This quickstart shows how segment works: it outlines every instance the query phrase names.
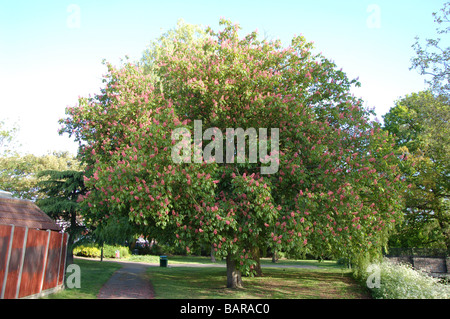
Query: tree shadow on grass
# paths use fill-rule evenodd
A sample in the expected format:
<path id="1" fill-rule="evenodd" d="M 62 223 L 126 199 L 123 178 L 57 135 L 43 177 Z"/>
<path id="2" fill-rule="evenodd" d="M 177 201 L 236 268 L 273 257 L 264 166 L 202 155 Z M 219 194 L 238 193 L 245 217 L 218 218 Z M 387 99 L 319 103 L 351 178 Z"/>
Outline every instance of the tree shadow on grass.
<path id="1" fill-rule="evenodd" d="M 176 267 L 178 268 L 154 269 L 149 270 L 150 277 L 155 290 L 155 297 L 176 299 L 202 298 L 213 299 L 217 298 L 240 299 L 266 298 L 275 299 L 366 299 L 371 297 L 368 291 L 354 280 L 350 273 L 322 271 L 308 269 L 288 268 L 278 269 L 272 268 L 263 270 L 264 277 L 243 277 L 244 288 L 235 290 L 226 288 L 226 270 L 218 268 L 204 268 Z"/>

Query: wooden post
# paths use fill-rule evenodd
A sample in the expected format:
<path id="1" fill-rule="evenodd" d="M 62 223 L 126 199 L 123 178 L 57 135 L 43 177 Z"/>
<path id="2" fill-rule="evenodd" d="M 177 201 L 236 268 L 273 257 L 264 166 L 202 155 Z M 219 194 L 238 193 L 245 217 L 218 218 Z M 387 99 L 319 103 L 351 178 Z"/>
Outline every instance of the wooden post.
<path id="1" fill-rule="evenodd" d="M 49 248 L 51 233 L 51 231 L 49 230 L 47 230 L 48 234 L 48 236 L 46 248 L 43 264 L 42 276 L 40 286 L 39 293 L 42 292 L 43 285 L 44 281 L 44 279 L 47 267 L 47 263 Z"/>
<path id="2" fill-rule="evenodd" d="M 28 233 L 28 227 L 25 227 L 25 233 L 24 237 L 22 253 L 20 267 L 18 279 L 16 288 L 16 292 L 15 299 L 18 299 L 20 288 L 22 276 L 23 267 L 26 250 Z"/>
<path id="3" fill-rule="evenodd" d="M 67 246 L 68 246 L 69 239 L 69 235 L 70 234 L 67 233 L 63 234 L 63 236 L 64 238 L 64 235 L 67 235 L 65 247 L 66 247 L 65 251 L 66 253 L 63 260 L 64 260 L 63 277 L 63 285 L 64 283 L 66 268 L 66 264 L 68 248 Z"/>
<path id="4" fill-rule="evenodd" d="M 11 254 L 13 239 L 15 226 L 13 225 L 11 225 L 10 241 L 9 242 L 8 252 L 6 264 L 4 277 L 2 290 L 0 299 L 4 299 L 4 295 L 5 293 L 7 280 L 8 276 L 9 266 Z"/>
<path id="5" fill-rule="evenodd" d="M 59 233 L 61 234 L 60 251 L 58 266 L 57 283 L 57 287 L 59 283 L 59 280 L 61 266 L 61 262 L 62 258 L 66 259 L 65 258 L 65 256 L 63 257 L 63 245 L 64 233 Z"/>

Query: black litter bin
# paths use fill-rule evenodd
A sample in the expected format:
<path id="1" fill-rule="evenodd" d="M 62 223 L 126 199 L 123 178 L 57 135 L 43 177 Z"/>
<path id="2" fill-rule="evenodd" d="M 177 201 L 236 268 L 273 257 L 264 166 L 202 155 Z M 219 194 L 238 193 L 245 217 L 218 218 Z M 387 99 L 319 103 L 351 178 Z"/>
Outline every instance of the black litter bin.
<path id="1" fill-rule="evenodd" d="M 168 263 L 168 259 L 167 256 L 160 256 L 160 267 L 167 267 Z"/>

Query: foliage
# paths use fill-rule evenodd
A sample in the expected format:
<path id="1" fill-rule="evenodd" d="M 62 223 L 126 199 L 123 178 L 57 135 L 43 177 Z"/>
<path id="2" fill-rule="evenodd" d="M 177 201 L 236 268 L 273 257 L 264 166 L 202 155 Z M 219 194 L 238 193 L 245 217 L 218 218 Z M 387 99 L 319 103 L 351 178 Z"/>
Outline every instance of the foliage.
<path id="1" fill-rule="evenodd" d="M 151 82 L 155 84 L 161 80 L 158 75 L 160 66 L 157 64 L 163 54 L 170 54 L 175 48 L 177 42 L 194 43 L 192 42 L 200 41 L 206 34 L 204 30 L 200 26 L 188 24 L 181 19 L 177 23 L 177 28 L 169 30 L 160 36 L 156 41 L 152 41 L 145 50 L 139 64 L 143 69 L 143 73 L 151 77 Z"/>
<path id="2" fill-rule="evenodd" d="M 48 214 L 52 218 L 56 220 L 61 219 L 68 221 L 76 221 L 76 212 L 79 210 L 78 197 L 86 193 L 86 189 L 84 185 L 84 171 L 79 171 L 67 170 L 63 171 L 51 170 L 46 170 L 38 172 L 38 177 L 46 177 L 48 178 L 37 183 L 41 193 L 43 193 L 47 196 L 37 201 L 38 206 Z M 75 217 L 71 216 L 75 213 Z"/>
<path id="3" fill-rule="evenodd" d="M 160 256 L 158 255 L 186 255 L 186 250 L 182 247 L 172 244 L 172 245 L 164 243 L 158 242 L 156 242 L 150 247 L 137 248 L 140 254 L 144 255 L 147 254 Z M 196 256 L 207 255 L 201 253 L 205 251 L 200 248 L 201 247 L 197 247 L 191 251 L 192 255 Z"/>
<path id="4" fill-rule="evenodd" d="M 100 223 L 88 220 L 90 219 L 89 212 L 84 211 L 85 222 L 93 228 L 92 234 L 96 239 L 97 241 L 104 242 L 110 244 L 121 244 L 127 242 L 133 242 L 138 235 L 140 234 L 137 226 L 132 224 L 127 217 L 119 216 L 112 214 L 106 218 Z"/>
<path id="5" fill-rule="evenodd" d="M 103 249 L 104 257 L 109 258 L 116 258 L 116 251 L 119 251 L 119 254 L 120 258 L 126 258 L 130 256 L 131 255 L 130 250 L 128 247 L 119 245 L 109 245 L 105 244 L 103 247 Z"/>
<path id="6" fill-rule="evenodd" d="M 12 128 L 11 128 L 6 125 L 4 120 L 0 120 L 0 156 L 5 156 L 16 153 L 15 152 L 14 143 L 13 143 L 16 137 L 19 130 L 17 124 L 14 124 Z"/>
<path id="7" fill-rule="evenodd" d="M 37 186 L 41 194 L 45 194 L 45 196 L 37 201 L 37 205 L 49 216 L 61 224 L 63 230 L 69 234 L 69 239 L 68 243 L 69 255 L 71 254 L 71 249 L 73 244 L 82 234 L 85 228 L 81 219 L 81 215 L 78 198 L 86 193 L 86 188 L 84 184 L 84 172 L 71 170 L 60 171 L 54 170 L 47 170 L 38 172 L 38 177 L 48 177 L 38 182 Z"/>
<path id="8" fill-rule="evenodd" d="M 398 156 L 410 159 L 400 167 L 410 188 L 405 197 L 405 222 L 398 225 L 398 235 L 391 237 L 391 245 L 398 247 L 427 247 L 446 248 L 450 247 L 450 211 L 449 206 L 450 184 L 449 176 L 450 170 L 450 107 L 448 99 L 442 96 L 435 97 L 429 90 L 408 95 L 396 102 L 395 106 L 384 116 L 385 130 L 390 132 L 394 137 Z"/>
<path id="9" fill-rule="evenodd" d="M 67 170 L 81 170 L 82 166 L 79 161 L 67 152 L 54 152 L 51 154 L 39 156 L 31 154 L 22 155 L 18 154 L 10 154 L 7 156 L 0 156 L 0 189 L 8 191 L 12 193 L 14 197 L 34 200 L 45 197 L 43 193 L 40 193 L 40 189 L 37 185 L 39 181 L 46 179 L 37 174 L 44 170 L 56 170 L 60 171 Z"/>
<path id="10" fill-rule="evenodd" d="M 398 234 L 391 239 L 391 245 L 399 247 L 432 247 L 450 249 L 450 203 L 449 199 L 450 191 L 450 111 L 449 104 L 450 74 L 448 64 L 450 49 L 441 37 L 434 39 L 426 39 L 425 48 L 421 45 L 417 36 L 413 47 L 417 55 L 412 60 L 412 68 L 419 70 L 420 74 L 428 76 L 426 81 L 430 86 L 430 91 L 414 93 L 400 100 L 385 116 L 385 129 L 395 135 L 397 152 L 402 156 L 409 157 L 411 165 L 402 168 L 403 173 L 407 177 L 411 190 L 406 197 L 405 223 L 397 226 Z M 439 12 L 433 13 L 434 21 L 438 24 L 437 33 L 445 36 L 450 31 L 450 27 L 446 26 L 450 21 L 448 17 L 450 13 L 450 2 L 446 2 Z"/>
<path id="11" fill-rule="evenodd" d="M 101 249 L 93 245 L 85 246 L 87 245 L 82 245 L 75 247 L 73 250 L 73 254 L 77 256 L 89 257 L 93 257 L 98 258 L 101 256 Z"/>
<path id="12" fill-rule="evenodd" d="M 73 251 L 74 255 L 86 257 L 91 257 L 100 258 L 101 254 L 101 246 L 97 244 L 83 244 L 75 247 Z M 105 244 L 103 247 L 103 256 L 106 258 L 116 258 L 116 251 L 119 251 L 120 258 L 126 258 L 130 256 L 130 251 L 128 247 L 117 245 L 111 245 Z"/>
<path id="13" fill-rule="evenodd" d="M 437 95 L 445 95 L 448 99 L 450 96 L 450 71 L 448 63 L 450 55 L 450 47 L 445 47 L 449 43 L 443 42 L 442 36 L 435 39 L 426 39 L 426 44 L 424 48 L 419 42 L 419 38 L 416 36 L 416 41 L 413 46 L 412 46 L 416 53 L 416 57 L 411 60 L 412 64 L 411 69 L 418 69 L 421 75 L 430 75 L 430 80 L 426 80 L 433 92 Z M 450 2 L 446 2 L 439 12 L 433 12 L 434 21 L 438 24 L 438 28 L 436 28 L 437 34 L 445 36 L 449 33 L 450 27 L 448 27 L 450 10 Z"/>
<path id="14" fill-rule="evenodd" d="M 347 257 L 357 264 L 363 263 L 361 256 L 373 258 L 379 255 L 388 235 L 401 215 L 401 194 L 403 185 L 398 174 L 399 159 L 393 155 L 392 140 L 376 123 L 369 121 L 369 111 L 362 109 L 362 101 L 350 95 L 350 88 L 358 82 L 350 79 L 324 56 L 311 54 L 312 45 L 302 37 L 295 37 L 289 47 L 283 48 L 279 42 L 258 41 L 256 31 L 240 39 L 238 35 L 238 26 L 222 19 L 223 30 L 217 33 L 208 28 L 205 37 L 195 41 L 173 41 L 173 46 L 165 48 L 156 60 L 159 85 L 155 85 L 153 77 L 131 62 L 118 69 L 109 64 L 101 94 L 87 98 L 80 98 L 78 107 L 67 108 L 62 131 L 74 136 L 82 144 L 80 152 L 90 165 L 84 182 L 93 190 L 84 197 L 94 219 L 101 223 L 112 215 L 125 216 L 133 223 L 143 225 L 154 237 L 162 236 L 189 251 L 200 245 L 213 244 L 216 257 L 226 257 L 236 265 L 238 272 L 251 273 L 256 263 L 250 251 L 259 248 Z M 201 120 L 205 128 L 217 127 L 222 133 L 228 128 L 279 128 L 279 153 L 266 153 L 280 167 L 276 173 L 261 175 L 261 167 L 267 167 L 267 159 L 262 156 L 254 163 L 247 158 L 244 163 L 235 164 L 201 161 L 174 163 L 172 149 L 177 140 L 172 134 L 177 129 L 194 132 L 194 120 Z M 198 155 L 194 147 L 186 154 L 195 159 Z M 270 136 L 267 144 L 272 150 L 276 140 Z"/>
<path id="15" fill-rule="evenodd" d="M 404 264 L 395 264 L 388 261 L 383 261 L 383 262 L 375 265 L 379 268 L 380 282 L 379 288 L 375 287 L 371 289 L 371 291 L 374 297 L 380 299 L 450 299 L 450 286 L 439 282 L 439 278 L 434 278 L 421 271 L 413 269 L 410 265 Z"/>

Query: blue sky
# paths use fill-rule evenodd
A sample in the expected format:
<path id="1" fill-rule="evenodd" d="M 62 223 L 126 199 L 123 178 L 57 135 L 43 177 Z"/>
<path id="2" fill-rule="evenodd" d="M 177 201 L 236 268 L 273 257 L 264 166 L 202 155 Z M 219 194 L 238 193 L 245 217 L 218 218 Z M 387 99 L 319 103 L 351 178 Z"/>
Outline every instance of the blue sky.
<path id="1" fill-rule="evenodd" d="M 96 93 L 101 85 L 101 76 L 107 71 L 101 62 L 103 58 L 115 64 L 126 55 L 138 60 L 146 46 L 163 32 L 175 27 L 178 19 L 182 18 L 188 23 L 218 28 L 219 17 L 224 17 L 240 24 L 244 35 L 256 29 L 262 37 L 279 40 L 288 45 L 293 36 L 301 34 L 309 41 L 314 41 L 317 51 L 336 62 L 351 78 L 359 77 L 362 87 L 354 91 L 355 95 L 362 98 L 367 106 L 374 107 L 379 118 L 391 108 L 395 100 L 407 94 L 425 89 L 424 78 L 414 70 L 410 71 L 410 59 L 415 55 L 411 46 L 415 41 L 413 37 L 418 36 L 422 39 L 436 37 L 432 13 L 438 11 L 445 1 L 429 0 L 405 0 L 385 1 L 370 0 L 266 1 L 262 0 L 200 1 L 111 1 L 19 1 L 0 2 L 0 119 L 6 120 L 10 127 L 16 122 L 20 128 L 18 139 L 21 153 L 44 154 L 49 151 L 67 151 L 76 154 L 76 144 L 66 136 L 58 136 L 58 119 L 64 116 L 65 107 L 76 105 L 78 97 Z"/>

